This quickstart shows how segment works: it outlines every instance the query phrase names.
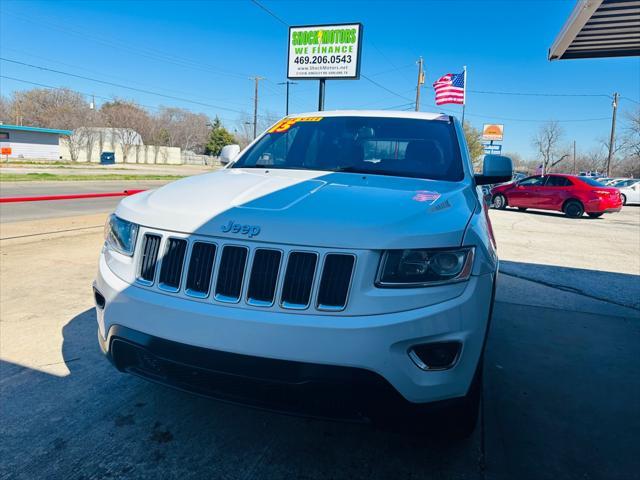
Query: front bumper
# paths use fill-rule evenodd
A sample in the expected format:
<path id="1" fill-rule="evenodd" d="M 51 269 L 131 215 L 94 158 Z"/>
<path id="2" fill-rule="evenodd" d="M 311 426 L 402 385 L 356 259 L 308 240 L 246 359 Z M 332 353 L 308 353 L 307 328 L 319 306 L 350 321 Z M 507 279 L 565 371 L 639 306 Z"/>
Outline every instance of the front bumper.
<path id="1" fill-rule="evenodd" d="M 284 368 L 297 373 L 284 381 L 285 385 L 313 385 L 333 385 L 328 392 L 345 391 L 368 384 L 381 399 L 390 396 L 409 404 L 421 404 L 465 397 L 472 382 L 484 344 L 493 297 L 494 275 L 472 276 L 461 295 L 443 302 L 414 310 L 366 316 L 336 316 L 260 311 L 206 304 L 173 297 L 128 284 L 113 274 L 102 258 L 95 286 L 105 300 L 103 308 L 97 308 L 99 337 L 104 349 L 118 368 L 176 387 L 226 400 L 244 403 L 262 403 L 261 399 L 239 394 L 235 382 L 240 378 L 274 385 L 273 374 Z M 418 368 L 407 354 L 411 346 L 440 341 L 457 341 L 462 343 L 462 352 L 453 368 L 440 371 L 424 371 Z M 246 364 L 246 357 L 251 359 L 252 369 L 238 374 L 236 363 Z M 291 391 L 286 396 L 280 392 L 278 398 L 295 397 Z M 281 408 L 276 401 L 275 410 L 297 410 L 293 408 Z M 164 373 L 152 372 L 154 363 Z M 366 387 L 354 391 L 372 391 Z M 310 378 L 305 375 L 315 372 Z"/>

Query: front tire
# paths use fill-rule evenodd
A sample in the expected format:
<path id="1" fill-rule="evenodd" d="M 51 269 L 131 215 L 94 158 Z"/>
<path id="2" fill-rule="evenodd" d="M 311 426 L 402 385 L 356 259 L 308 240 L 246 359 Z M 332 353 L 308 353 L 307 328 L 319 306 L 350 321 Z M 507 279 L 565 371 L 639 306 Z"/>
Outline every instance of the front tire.
<path id="1" fill-rule="evenodd" d="M 626 195 L 625 195 L 621 193 L 620 195 L 621 197 L 623 207 L 625 205 L 626 205 L 627 200 Z"/>
<path id="2" fill-rule="evenodd" d="M 603 212 L 599 212 L 601 213 L 588 213 L 588 216 L 593 219 L 601 217 L 603 214 Z"/>
<path id="3" fill-rule="evenodd" d="M 571 200 L 566 203 L 563 210 L 566 216 L 570 218 L 580 218 L 584 213 L 584 208 L 581 202 L 575 200 Z"/>
<path id="4" fill-rule="evenodd" d="M 504 210 L 505 209 L 507 205 L 507 201 L 505 196 L 501 194 L 498 194 L 494 196 L 493 200 L 493 204 L 496 209 Z"/>

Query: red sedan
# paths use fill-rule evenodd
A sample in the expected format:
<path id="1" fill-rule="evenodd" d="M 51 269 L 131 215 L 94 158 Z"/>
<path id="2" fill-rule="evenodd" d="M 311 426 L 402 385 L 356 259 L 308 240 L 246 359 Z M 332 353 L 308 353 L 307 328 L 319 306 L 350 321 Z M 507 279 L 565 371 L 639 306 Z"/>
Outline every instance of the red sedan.
<path id="1" fill-rule="evenodd" d="M 605 213 L 621 211 L 622 201 L 618 188 L 607 187 L 589 177 L 583 177 L 561 174 L 549 174 L 542 176 L 538 175 L 525 178 L 519 181 L 497 186 L 492 189 L 493 207 L 503 209 L 508 206 L 517 208 L 523 211 L 529 208 L 560 211 L 564 212 L 568 217 L 577 218 L 582 216 L 586 212 L 590 218 L 597 218 Z"/>

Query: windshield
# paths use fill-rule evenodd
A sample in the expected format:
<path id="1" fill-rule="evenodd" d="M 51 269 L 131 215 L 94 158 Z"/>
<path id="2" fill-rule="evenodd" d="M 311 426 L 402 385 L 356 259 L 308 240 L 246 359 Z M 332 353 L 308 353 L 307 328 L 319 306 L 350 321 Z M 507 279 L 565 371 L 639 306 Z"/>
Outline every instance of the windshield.
<path id="1" fill-rule="evenodd" d="M 450 121 L 376 117 L 301 117 L 286 119 L 278 123 L 234 164 L 231 168 L 272 168 L 317 170 L 400 176 L 456 181 L 463 179 L 462 160 L 454 126 Z"/>
<path id="2" fill-rule="evenodd" d="M 596 180 L 592 178 L 588 177 L 580 177 L 581 180 L 589 185 L 597 187 L 601 187 L 604 186 L 603 184 Z"/>

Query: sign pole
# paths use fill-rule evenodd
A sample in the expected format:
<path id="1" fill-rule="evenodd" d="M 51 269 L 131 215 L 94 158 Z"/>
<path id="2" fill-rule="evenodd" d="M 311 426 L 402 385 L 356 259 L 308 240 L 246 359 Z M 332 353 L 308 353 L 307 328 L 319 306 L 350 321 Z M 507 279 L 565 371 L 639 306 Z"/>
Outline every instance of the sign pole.
<path id="1" fill-rule="evenodd" d="M 325 90 L 325 79 L 320 79 L 319 82 L 319 90 L 318 107 L 318 111 L 322 111 L 324 110 Z"/>
<path id="2" fill-rule="evenodd" d="M 464 66 L 463 67 L 463 81 L 464 85 L 463 94 L 463 100 L 462 119 L 462 125 L 464 128 L 465 114 L 466 101 L 467 81 L 467 69 L 466 65 Z"/>

